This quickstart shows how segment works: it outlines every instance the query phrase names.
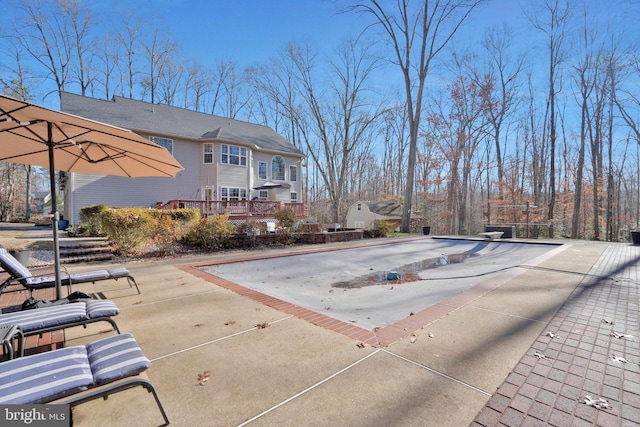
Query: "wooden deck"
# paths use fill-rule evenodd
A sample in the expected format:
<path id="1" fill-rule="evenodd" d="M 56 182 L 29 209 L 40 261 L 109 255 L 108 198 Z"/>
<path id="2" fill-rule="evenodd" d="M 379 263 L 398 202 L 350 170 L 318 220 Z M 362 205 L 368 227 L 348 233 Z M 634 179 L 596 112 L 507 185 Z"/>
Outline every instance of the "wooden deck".
<path id="1" fill-rule="evenodd" d="M 289 208 L 293 210 L 298 218 L 304 218 L 304 203 L 291 203 L 275 201 L 248 200 L 226 201 L 184 200 L 180 199 L 157 204 L 154 208 L 163 209 L 189 209 L 194 208 L 199 209 L 203 217 L 214 215 L 221 215 L 225 213 L 229 213 L 229 219 L 249 219 L 253 220 L 270 219 L 275 218 L 275 212 L 280 209 Z"/>

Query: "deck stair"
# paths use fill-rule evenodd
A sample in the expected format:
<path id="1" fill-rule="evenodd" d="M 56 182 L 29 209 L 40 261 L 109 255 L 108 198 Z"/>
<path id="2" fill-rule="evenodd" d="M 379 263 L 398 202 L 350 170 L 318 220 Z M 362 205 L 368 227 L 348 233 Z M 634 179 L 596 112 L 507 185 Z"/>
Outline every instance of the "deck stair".
<path id="1" fill-rule="evenodd" d="M 60 264 L 67 264 L 97 261 L 110 261 L 116 258 L 112 248 L 108 241 L 104 240 L 85 240 L 81 241 L 60 241 Z"/>

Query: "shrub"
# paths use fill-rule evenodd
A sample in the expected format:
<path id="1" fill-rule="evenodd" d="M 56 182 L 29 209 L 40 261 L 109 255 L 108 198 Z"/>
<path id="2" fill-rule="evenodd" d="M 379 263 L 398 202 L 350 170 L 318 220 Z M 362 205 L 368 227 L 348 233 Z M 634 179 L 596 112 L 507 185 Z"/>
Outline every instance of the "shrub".
<path id="1" fill-rule="evenodd" d="M 297 222 L 297 218 L 296 214 L 294 210 L 290 208 L 284 208 L 280 209 L 277 209 L 274 214 L 276 221 L 277 219 L 277 224 L 279 228 L 287 230 L 292 230 Z"/>
<path id="2" fill-rule="evenodd" d="M 374 224 L 375 237 L 387 237 L 392 234 L 395 227 L 395 225 L 393 222 L 385 220 L 377 220 Z"/>
<path id="3" fill-rule="evenodd" d="M 281 242 L 286 245 L 294 243 L 296 239 L 294 235 L 295 230 L 295 226 L 298 221 L 296 214 L 294 210 L 290 208 L 283 208 L 278 210 L 274 213 L 277 223 L 277 232 L 280 237 Z"/>
<path id="4" fill-rule="evenodd" d="M 210 250 L 217 250 L 232 247 L 231 238 L 234 233 L 234 228 L 232 223 L 228 222 L 229 215 L 226 213 L 222 215 L 215 215 L 204 218 L 192 226 L 185 234 L 183 240 L 187 244 L 204 248 Z"/>
<path id="5" fill-rule="evenodd" d="M 150 243 L 155 244 L 160 255 L 171 254 L 175 253 L 178 243 L 188 231 L 190 227 L 201 219 L 201 214 L 199 209 L 194 208 L 190 209 L 175 209 L 169 210 L 155 209 L 151 209 L 150 213 L 153 219 L 152 226 L 150 232 Z"/>
<path id="6" fill-rule="evenodd" d="M 252 236 L 261 234 L 266 231 L 266 227 L 264 223 L 259 223 L 253 220 L 249 220 L 244 222 L 237 225 L 236 230 L 237 234 L 244 234 Z"/>
<path id="7" fill-rule="evenodd" d="M 102 204 L 97 204 L 84 207 L 80 209 L 79 217 L 81 224 L 76 227 L 80 234 L 88 236 L 101 236 L 106 235 L 102 225 L 101 214 L 109 208 Z"/>
<path id="8" fill-rule="evenodd" d="M 114 246 L 116 252 L 123 256 L 136 254 L 136 249 L 142 244 L 148 240 L 152 233 L 154 221 L 149 209 L 143 208 L 108 208 L 100 213 L 100 218 L 102 226 L 108 238 Z"/>

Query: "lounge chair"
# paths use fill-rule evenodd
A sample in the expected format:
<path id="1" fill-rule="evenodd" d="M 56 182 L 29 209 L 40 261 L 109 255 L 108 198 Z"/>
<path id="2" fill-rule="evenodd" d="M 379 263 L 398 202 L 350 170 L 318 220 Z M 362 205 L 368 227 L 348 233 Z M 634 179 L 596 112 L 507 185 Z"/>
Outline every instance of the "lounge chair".
<path id="1" fill-rule="evenodd" d="M 91 323 L 107 321 L 119 335 L 120 331 L 116 323 L 112 318 L 119 314 L 119 310 L 113 302 L 108 300 L 98 300 L 88 299 L 66 304 L 21 311 L 0 314 L 0 327 L 5 326 L 16 325 L 20 327 L 23 336 L 29 336 L 76 326 L 85 326 Z M 22 343 L 18 342 L 18 351 L 22 353 Z"/>
<path id="2" fill-rule="evenodd" d="M 110 395 L 120 391 L 139 386 L 143 387 L 154 396 L 157 405 L 164 419 L 165 425 L 169 425 L 169 420 L 154 388 L 144 373 L 150 366 L 150 362 L 145 356 L 132 335 L 127 333 L 106 338 L 81 346 L 69 347 L 19 358 L 0 363 L 0 404 L 67 404 L 72 407 L 100 397 L 105 399 Z"/>
<path id="3" fill-rule="evenodd" d="M 10 275 L 0 286 L 0 294 L 7 285 L 19 283 L 31 292 L 35 289 L 50 288 L 55 286 L 55 276 L 51 274 L 43 275 L 34 275 L 31 271 L 8 252 L 4 248 L 0 247 L 0 265 L 4 271 Z M 65 273 L 61 275 L 61 284 L 67 286 L 70 293 L 71 285 L 83 283 L 93 283 L 104 280 L 117 280 L 120 278 L 127 278 L 130 287 L 136 286 L 138 294 L 140 294 L 139 288 L 135 280 L 129 271 L 125 268 L 116 268 L 108 270 L 96 270 L 69 274 Z"/>

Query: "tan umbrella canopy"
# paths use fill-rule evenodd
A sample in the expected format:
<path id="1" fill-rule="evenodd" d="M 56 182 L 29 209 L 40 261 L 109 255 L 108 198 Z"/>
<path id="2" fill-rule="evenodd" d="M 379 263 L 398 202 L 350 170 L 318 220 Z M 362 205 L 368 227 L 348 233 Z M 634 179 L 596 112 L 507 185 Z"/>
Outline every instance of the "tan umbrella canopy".
<path id="1" fill-rule="evenodd" d="M 166 149 L 128 130 L 42 107 L 8 97 L 0 95 L 0 161 L 41 166 L 49 168 L 52 205 L 55 268 L 57 297 L 61 299 L 60 269 L 58 235 L 58 216 L 55 186 L 55 170 L 129 177 L 161 176 L 174 177 L 183 168 Z"/>

